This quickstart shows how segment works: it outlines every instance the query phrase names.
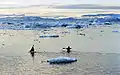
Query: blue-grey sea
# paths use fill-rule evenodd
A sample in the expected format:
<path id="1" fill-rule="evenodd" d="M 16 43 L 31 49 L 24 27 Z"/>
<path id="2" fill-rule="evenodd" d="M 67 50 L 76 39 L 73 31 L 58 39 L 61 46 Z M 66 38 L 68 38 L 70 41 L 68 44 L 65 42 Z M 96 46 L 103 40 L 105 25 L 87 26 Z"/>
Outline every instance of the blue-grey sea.
<path id="1" fill-rule="evenodd" d="M 120 35 L 119 30 L 120 32 L 120 27 L 118 26 L 100 26 L 98 27 L 94 27 L 83 29 L 76 29 L 56 28 L 47 29 L 33 30 L 0 30 L 0 75 L 120 75 Z M 47 62 L 46 61 L 51 58 L 59 57 L 60 56 L 73 57 L 77 59 L 77 62 L 72 63 L 68 64 L 52 64 L 52 65 Z M 34 59 L 33 59 L 29 53 L 29 51 L 32 46 L 34 44 L 35 48 L 35 50 L 39 53 L 36 53 Z M 68 54 L 62 48 L 68 47 L 66 46 L 70 46 L 72 48 L 72 52 Z M 59 35 L 59 37 L 50 37 L 40 38 L 40 36 L 46 36 L 49 35 Z M 80 33 L 84 33 L 86 35 L 80 35 Z M 119 32 L 114 32 L 112 31 L 116 30 Z"/>

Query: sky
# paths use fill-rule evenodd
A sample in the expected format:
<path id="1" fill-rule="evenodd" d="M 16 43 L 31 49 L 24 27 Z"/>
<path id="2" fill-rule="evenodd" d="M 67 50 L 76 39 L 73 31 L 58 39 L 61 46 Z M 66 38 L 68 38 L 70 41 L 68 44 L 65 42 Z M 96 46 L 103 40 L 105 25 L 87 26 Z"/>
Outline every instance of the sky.
<path id="1" fill-rule="evenodd" d="M 35 15 L 44 16 L 62 16 L 60 15 L 65 16 L 80 16 L 81 14 L 92 13 L 120 13 L 120 0 L 0 0 L 0 14 L 14 14 L 12 13 L 19 14 Z"/>
<path id="2" fill-rule="evenodd" d="M 93 4 L 106 5 L 114 5 L 112 6 L 120 5 L 120 0 L 0 0 L 0 4 L 1 8 L 3 6 L 20 6 L 33 5 L 62 5 L 75 4 Z"/>

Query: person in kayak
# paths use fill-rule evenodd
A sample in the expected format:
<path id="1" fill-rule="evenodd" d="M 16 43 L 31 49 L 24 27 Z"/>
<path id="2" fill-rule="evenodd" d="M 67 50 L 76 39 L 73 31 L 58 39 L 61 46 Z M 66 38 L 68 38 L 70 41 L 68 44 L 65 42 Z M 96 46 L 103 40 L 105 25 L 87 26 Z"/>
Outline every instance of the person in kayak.
<path id="1" fill-rule="evenodd" d="M 67 50 L 67 53 L 70 53 L 72 48 L 69 46 L 66 48 L 62 48 L 65 49 Z"/>
<path id="2" fill-rule="evenodd" d="M 31 55 L 34 59 L 34 55 L 36 52 L 34 48 L 34 45 L 33 45 L 29 52 L 30 52 Z"/>

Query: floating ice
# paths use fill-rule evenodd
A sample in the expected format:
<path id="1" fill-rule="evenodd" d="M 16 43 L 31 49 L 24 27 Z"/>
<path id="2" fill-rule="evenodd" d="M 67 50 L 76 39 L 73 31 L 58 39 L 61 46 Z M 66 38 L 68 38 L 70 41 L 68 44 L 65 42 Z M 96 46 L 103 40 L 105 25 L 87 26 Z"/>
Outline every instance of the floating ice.
<path id="1" fill-rule="evenodd" d="M 51 64 L 64 64 L 71 63 L 77 61 L 77 59 L 76 58 L 64 57 L 56 57 L 58 58 L 53 58 L 46 61 L 49 62 Z"/>
<path id="2" fill-rule="evenodd" d="M 120 32 L 119 30 L 114 30 L 111 32 Z"/>
<path id="3" fill-rule="evenodd" d="M 38 37 L 42 38 L 58 38 L 60 36 L 58 35 L 42 35 Z"/>

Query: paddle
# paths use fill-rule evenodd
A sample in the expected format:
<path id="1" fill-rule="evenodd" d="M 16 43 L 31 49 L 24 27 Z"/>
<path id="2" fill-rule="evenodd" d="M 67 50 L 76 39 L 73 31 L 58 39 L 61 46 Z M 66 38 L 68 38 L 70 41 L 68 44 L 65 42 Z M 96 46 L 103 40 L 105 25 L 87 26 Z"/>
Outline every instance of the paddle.
<path id="1" fill-rule="evenodd" d="M 65 49 L 67 48 L 63 48 L 61 49 Z"/>

